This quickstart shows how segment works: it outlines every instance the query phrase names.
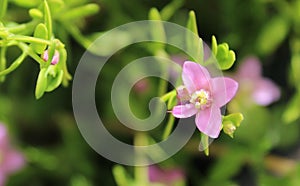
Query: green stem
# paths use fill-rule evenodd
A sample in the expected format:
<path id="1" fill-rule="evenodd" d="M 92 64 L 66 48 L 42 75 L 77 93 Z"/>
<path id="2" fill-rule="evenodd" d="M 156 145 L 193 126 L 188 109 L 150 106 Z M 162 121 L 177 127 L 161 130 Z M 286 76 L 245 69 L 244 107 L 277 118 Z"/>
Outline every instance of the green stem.
<path id="1" fill-rule="evenodd" d="M 14 36 L 10 36 L 6 39 L 9 41 L 9 40 L 13 40 L 29 43 L 36 43 L 49 45 L 52 43 L 48 40 L 46 40 L 42 39 L 29 36 L 17 35 L 12 35 Z"/>
<path id="2" fill-rule="evenodd" d="M 209 156 L 209 137 L 203 133 L 201 133 L 201 141 L 204 151 L 205 155 L 208 156 Z"/>
<path id="3" fill-rule="evenodd" d="M 135 178 L 137 185 L 147 186 L 149 185 L 148 178 L 148 167 L 146 166 L 135 166 L 134 171 L 135 174 Z M 136 134 L 134 140 L 134 145 L 137 146 L 144 146 L 148 144 L 148 140 L 146 135 L 145 134 L 145 133 L 140 132 Z M 144 155 L 142 154 L 143 155 L 137 154 L 141 152 L 135 152 L 137 153 L 136 156 L 138 158 L 144 158 Z M 139 161 L 139 160 L 140 159 L 136 160 Z M 141 153 L 143 153 L 142 151 Z"/>
<path id="4" fill-rule="evenodd" d="M 0 72 L 2 72 L 6 67 L 6 58 L 5 53 L 6 55 L 6 48 L 7 50 L 6 46 L 4 46 L 1 48 L 0 59 Z M 3 77 L 0 77 L 0 82 L 3 82 L 5 79 L 4 75 Z"/>
<path id="5" fill-rule="evenodd" d="M 46 65 L 46 62 L 43 60 L 42 60 L 40 56 L 39 56 L 33 51 L 32 50 L 27 44 L 20 42 L 19 41 L 18 46 L 21 50 L 25 52 L 32 58 L 41 65 Z"/>
<path id="6" fill-rule="evenodd" d="M 169 115 L 168 121 L 164 131 L 162 139 L 164 140 L 167 139 L 167 138 L 170 134 L 173 128 L 175 119 L 173 115 Z"/>
<path id="7" fill-rule="evenodd" d="M 27 55 L 27 54 L 28 53 L 24 52 L 8 67 L 8 68 L 2 71 L 0 71 L 0 76 L 4 76 L 10 73 L 16 69 L 24 60 Z"/>
<path id="8" fill-rule="evenodd" d="M 161 99 L 165 102 L 167 101 L 172 97 L 176 95 L 176 90 L 175 89 L 171 91 L 162 96 L 161 95 Z"/>
<path id="9" fill-rule="evenodd" d="M 25 32 L 32 33 L 32 32 L 37 24 L 38 24 L 38 21 L 35 20 L 27 23 L 22 24 L 12 27 L 6 28 L 8 32 L 15 34 L 19 34 Z"/>
<path id="10" fill-rule="evenodd" d="M 160 96 L 164 95 L 167 90 L 168 82 L 166 80 L 162 79 L 160 79 L 158 92 L 158 96 Z M 162 77 L 166 78 L 167 80 L 168 76 L 168 70 L 165 66 L 163 62 L 161 65 L 162 73 Z M 156 52 L 155 56 L 161 56 L 159 57 L 169 58 L 168 54 L 163 50 L 160 50 Z"/>

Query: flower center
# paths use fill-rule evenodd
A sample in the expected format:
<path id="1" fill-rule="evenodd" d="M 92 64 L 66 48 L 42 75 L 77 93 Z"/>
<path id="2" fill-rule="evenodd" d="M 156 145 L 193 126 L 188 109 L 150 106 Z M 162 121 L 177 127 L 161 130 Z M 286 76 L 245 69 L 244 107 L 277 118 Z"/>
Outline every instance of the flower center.
<path id="1" fill-rule="evenodd" d="M 210 92 L 203 89 L 200 90 L 195 92 L 194 92 L 191 97 L 190 102 L 194 104 L 197 109 L 205 109 L 205 108 L 210 106 L 211 102 L 212 101 L 210 96 Z"/>

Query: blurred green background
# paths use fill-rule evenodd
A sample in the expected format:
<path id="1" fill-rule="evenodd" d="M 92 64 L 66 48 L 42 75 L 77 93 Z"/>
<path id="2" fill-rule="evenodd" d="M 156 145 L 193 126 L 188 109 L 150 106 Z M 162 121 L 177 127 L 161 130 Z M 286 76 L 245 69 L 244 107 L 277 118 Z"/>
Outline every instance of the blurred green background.
<path id="1" fill-rule="evenodd" d="M 179 167 L 185 171 L 186 185 L 268 185 L 300 185 L 300 145 L 299 141 L 300 93 L 300 7 L 300 0 L 232 0 L 228 1 L 216 0 L 179 0 L 175 1 L 159 0 L 132 0 L 128 1 L 114 0 L 62 0 L 63 8 L 59 9 L 60 0 L 48 0 L 49 4 L 53 3 L 52 11 L 56 11 L 53 27 L 55 35 L 64 42 L 68 53 L 68 70 L 73 76 L 80 59 L 92 39 L 119 25 L 129 22 L 148 19 L 149 10 L 154 7 L 161 11 L 168 7 L 172 10 L 168 20 L 185 27 L 188 17 L 189 11 L 194 9 L 197 19 L 199 35 L 209 45 L 213 34 L 217 37 L 219 43 L 226 42 L 236 54 L 237 59 L 235 64 L 228 74 L 234 74 L 246 56 L 255 56 L 259 58 L 263 69 L 263 76 L 268 77 L 281 88 L 281 99 L 266 107 L 246 103 L 248 96 L 236 100 L 228 107 L 242 113 L 245 119 L 237 130 L 233 139 L 223 134 L 210 147 L 210 157 L 198 151 L 199 134 L 196 133 L 188 144 L 172 158 L 161 163 L 160 167 Z M 34 90 L 39 69 L 32 59 L 29 58 L 14 72 L 6 76 L 6 80 L 0 84 L 0 119 L 9 129 L 10 137 L 17 149 L 24 154 L 26 161 L 25 167 L 8 178 L 7 185 L 12 186 L 24 185 L 37 186 L 67 185 L 74 186 L 107 185 L 116 185 L 112 172 L 115 163 L 103 158 L 90 148 L 81 135 L 75 122 L 72 109 L 72 83 L 66 88 L 59 87 L 56 91 L 45 94 L 39 101 L 34 98 Z M 132 143 L 134 133 L 121 125 L 114 116 L 110 100 L 110 91 L 115 75 L 127 64 L 134 59 L 151 54 L 142 43 L 128 47 L 111 58 L 100 74 L 96 89 L 98 111 L 107 127 L 118 139 Z M 27 10 L 40 6 L 41 0 L 26 1 L 20 0 L 9 0 L 7 12 L 1 21 L 5 24 L 21 24 L 31 20 Z M 140 118 L 148 115 L 147 105 L 150 98 L 156 95 L 158 78 L 147 78 L 147 88 L 142 91 L 132 92 L 132 109 Z M 100 7 L 100 11 L 76 18 L 66 24 L 61 20 L 64 13 L 72 10 L 83 11 L 82 6 L 93 3 Z M 12 47 L 7 51 L 6 58 L 12 60 L 21 53 L 17 48 Z M 150 132 L 154 138 L 161 135 L 164 125 Z M 133 177 L 134 167 L 126 167 L 130 176 Z M 144 44 L 151 48 L 151 44 Z"/>

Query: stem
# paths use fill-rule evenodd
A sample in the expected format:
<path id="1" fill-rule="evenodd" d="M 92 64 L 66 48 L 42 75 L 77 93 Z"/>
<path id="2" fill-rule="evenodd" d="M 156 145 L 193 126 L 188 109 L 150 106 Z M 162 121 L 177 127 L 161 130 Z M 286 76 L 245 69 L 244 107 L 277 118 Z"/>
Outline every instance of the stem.
<path id="1" fill-rule="evenodd" d="M 149 185 L 148 180 L 148 167 L 146 166 L 135 166 L 134 171 L 136 181 L 137 185 L 146 186 L 148 186 Z M 140 132 L 136 134 L 134 140 L 134 145 L 137 146 L 144 146 L 148 144 L 147 136 L 144 133 Z M 136 161 L 140 161 L 141 156 L 143 158 L 144 158 L 144 154 L 142 154 L 140 155 L 141 152 L 136 152 L 136 157 L 139 159 Z"/>
<path id="2" fill-rule="evenodd" d="M 160 96 L 164 95 L 164 94 L 167 90 L 168 82 L 166 80 L 162 79 L 160 79 L 158 92 L 158 96 Z M 162 70 L 162 77 L 163 77 L 167 78 L 168 76 L 168 69 L 166 69 L 164 64 L 162 62 L 161 66 Z M 162 57 L 169 58 L 168 54 L 164 51 L 163 50 L 159 50 L 156 54 L 156 56 L 160 56 Z"/>
<path id="3" fill-rule="evenodd" d="M 8 42 L 10 40 L 15 40 L 23 42 L 32 43 L 36 43 L 50 45 L 51 43 L 50 41 L 42 39 L 29 36 L 15 35 L 9 37 L 7 38 Z"/>
<path id="4" fill-rule="evenodd" d="M 167 138 L 170 134 L 174 125 L 174 123 L 175 119 L 173 115 L 169 115 L 169 116 L 166 128 L 165 128 L 162 139 L 164 140 L 167 139 Z"/>
<path id="5" fill-rule="evenodd" d="M 201 133 L 201 142 L 200 143 L 202 144 L 204 152 L 206 156 L 209 156 L 209 140 L 208 136 L 203 133 Z"/>
<path id="6" fill-rule="evenodd" d="M 32 50 L 27 44 L 20 42 L 19 41 L 18 46 L 19 48 L 25 52 L 32 58 L 41 65 L 46 65 L 46 62 L 43 60 L 33 51 Z"/>
<path id="7" fill-rule="evenodd" d="M 36 20 L 26 23 L 22 24 L 12 27 L 6 28 L 8 32 L 15 34 L 19 34 L 24 32 L 25 31 L 32 32 L 32 31 L 36 25 L 37 25 L 38 21 L 34 21 Z"/>
<path id="8" fill-rule="evenodd" d="M 2 71 L 0 71 L 0 76 L 4 76 L 10 73 L 16 69 L 24 60 L 27 55 L 27 54 L 28 53 L 24 52 L 10 65 L 10 67 Z"/>
<path id="9" fill-rule="evenodd" d="M 6 67 L 6 56 L 5 58 L 6 50 L 7 49 L 6 46 L 3 46 L 1 50 L 0 57 L 0 75 L 1 73 Z M 5 79 L 4 75 L 3 77 L 0 77 L 0 82 L 3 82 Z"/>
<path id="10" fill-rule="evenodd" d="M 175 95 L 176 95 L 176 90 L 175 89 L 171 91 L 162 96 L 161 99 L 165 102 L 169 100 L 169 99 Z"/>

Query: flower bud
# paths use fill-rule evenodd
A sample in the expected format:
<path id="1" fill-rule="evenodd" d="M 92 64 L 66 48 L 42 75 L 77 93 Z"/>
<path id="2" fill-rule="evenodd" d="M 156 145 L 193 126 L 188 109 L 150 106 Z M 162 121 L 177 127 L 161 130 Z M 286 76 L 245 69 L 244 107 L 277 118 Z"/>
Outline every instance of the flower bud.
<path id="1" fill-rule="evenodd" d="M 55 53 L 52 59 L 51 64 L 52 65 L 56 65 L 59 61 L 59 53 L 56 49 L 55 52 Z M 43 60 L 47 62 L 49 57 L 48 50 L 45 50 L 41 57 L 42 57 Z"/>

